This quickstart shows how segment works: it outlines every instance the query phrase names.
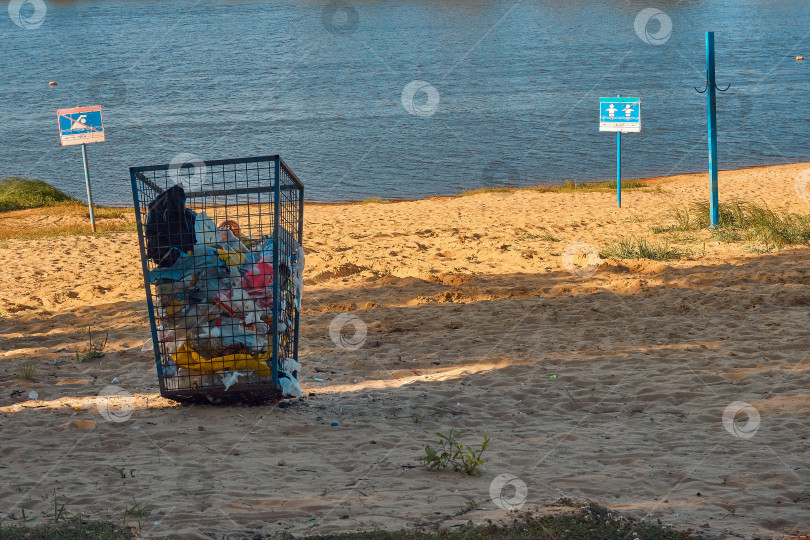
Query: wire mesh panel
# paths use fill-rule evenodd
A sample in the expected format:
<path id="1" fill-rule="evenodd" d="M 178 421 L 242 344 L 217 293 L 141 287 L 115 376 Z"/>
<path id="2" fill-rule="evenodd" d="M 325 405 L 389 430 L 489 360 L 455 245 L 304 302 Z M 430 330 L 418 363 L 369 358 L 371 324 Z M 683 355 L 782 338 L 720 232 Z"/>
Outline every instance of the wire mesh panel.
<path id="1" fill-rule="evenodd" d="M 212 400 L 257 399 L 302 395 L 298 382 L 298 331 L 304 260 L 302 246 L 303 184 L 278 156 L 272 156 L 171 165 L 136 167 L 130 169 L 148 307 L 161 395 L 178 400 L 205 398 Z"/>

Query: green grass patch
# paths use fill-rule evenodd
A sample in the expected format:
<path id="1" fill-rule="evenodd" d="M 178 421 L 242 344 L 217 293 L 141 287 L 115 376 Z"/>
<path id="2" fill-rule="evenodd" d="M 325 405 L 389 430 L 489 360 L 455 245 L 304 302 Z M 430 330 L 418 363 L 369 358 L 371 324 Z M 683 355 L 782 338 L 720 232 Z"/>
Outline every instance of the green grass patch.
<path id="1" fill-rule="evenodd" d="M 690 253 L 672 248 L 668 244 L 644 239 L 626 238 L 622 237 L 619 241 L 610 244 L 602 250 L 601 256 L 606 258 L 625 259 L 646 259 L 658 261 L 665 261 L 675 259 L 679 259 L 690 254 Z"/>
<path id="2" fill-rule="evenodd" d="M 758 249 L 766 251 L 790 245 L 800 245 L 810 243 L 810 215 L 806 215 L 777 211 L 745 201 L 736 200 L 718 205 L 718 226 L 713 232 L 713 236 L 716 240 L 730 243 L 744 241 L 761 245 Z M 697 201 L 687 208 L 674 210 L 675 223 L 668 227 L 654 227 L 653 232 L 657 233 L 679 231 L 691 231 L 710 228 L 710 210 L 709 203 L 705 201 Z"/>
<path id="3" fill-rule="evenodd" d="M 7 219 L 0 216 L 0 249 L 8 249 L 8 240 L 36 240 L 70 236 L 86 236 L 107 237 L 114 233 L 136 231 L 134 209 L 120 208 L 95 207 L 96 233 L 92 232 L 88 208 L 80 204 L 72 204 L 36 209 L 30 209 L 31 215 L 17 215 Z M 54 220 L 47 218 L 56 216 L 64 219 Z"/>
<path id="4" fill-rule="evenodd" d="M 571 180 L 567 180 L 561 185 L 552 187 L 550 191 L 563 192 L 596 191 L 614 191 L 616 188 L 616 181 L 588 182 L 578 182 Z M 649 187 L 644 182 L 638 181 L 622 181 L 622 190 L 628 189 L 629 190 Z"/>
<path id="5" fill-rule="evenodd" d="M 389 204 L 394 201 L 380 198 L 370 198 L 364 200 L 358 201 L 352 204 L 362 205 L 375 204 Z"/>
<path id="6" fill-rule="evenodd" d="M 647 540 L 691 540 L 704 537 L 693 535 L 692 531 L 680 532 L 660 524 L 644 523 L 625 517 L 618 513 L 594 504 L 575 505 L 571 503 L 562 503 L 575 507 L 573 511 L 564 513 L 535 517 L 527 513 L 520 515 L 510 523 L 502 524 L 473 525 L 469 524 L 454 529 L 431 533 L 416 531 L 404 531 L 392 532 L 376 531 L 304 537 L 308 540 L 497 540 L 525 539 L 548 540 L 556 540 L 573 538 L 585 540 L 620 540 L 632 539 Z M 476 505 L 468 505 L 465 511 L 473 510 Z"/>
<path id="7" fill-rule="evenodd" d="M 78 204 L 61 205 L 50 207 L 44 207 L 39 210 L 40 215 L 51 216 L 80 215 L 89 220 L 89 208 L 83 203 L 76 203 Z M 130 215 L 134 221 L 134 208 L 126 208 L 98 206 L 94 206 L 94 215 L 96 220 L 124 218 Z"/>
<path id="8" fill-rule="evenodd" d="M 137 230 L 135 223 L 118 221 L 114 222 L 97 222 L 97 231 L 93 233 L 88 219 L 88 223 L 76 223 L 57 226 L 46 226 L 39 228 L 22 227 L 14 226 L 0 228 L 0 241 L 4 246 L 8 246 L 7 240 L 38 240 L 56 238 L 68 236 L 84 236 L 107 237 L 114 233 L 133 232 Z"/>
<path id="9" fill-rule="evenodd" d="M 132 528 L 114 524 L 110 522 L 86 522 L 70 520 L 55 524 L 40 524 L 36 526 L 16 525 L 0 526 L 0 540 L 29 540 L 33 539 L 44 540 L 135 540 L 137 536 Z"/>
<path id="10" fill-rule="evenodd" d="M 105 236 L 119 232 L 131 232 L 136 230 L 134 210 L 130 208 L 112 208 L 96 206 L 94 212 L 98 231 L 93 234 L 89 220 L 89 210 L 83 203 L 42 181 L 13 177 L 0 179 L 0 213 L 18 210 L 31 210 L 35 215 L 17 214 L 4 218 L 0 230 L 0 249 L 9 249 L 8 240 L 34 240 L 76 235 L 88 235 Z M 62 220 L 53 220 L 31 221 L 38 216 L 69 218 Z"/>
<path id="11" fill-rule="evenodd" d="M 534 191 L 544 193 L 596 192 L 615 191 L 616 187 L 615 181 L 594 182 L 578 182 L 569 179 L 560 184 L 545 183 L 534 186 L 522 188 L 504 186 L 494 187 L 485 187 L 474 189 L 465 190 L 455 197 L 461 197 L 486 193 L 510 193 L 520 191 Z M 647 188 L 647 184 L 641 181 L 626 181 L 622 183 L 622 190 L 629 190 Z"/>
<path id="12" fill-rule="evenodd" d="M 503 186 L 499 187 L 485 187 L 473 189 L 466 189 L 460 193 L 455 196 L 457 198 L 462 197 L 482 194 L 487 193 L 510 193 L 514 192 L 518 190 L 518 188 L 512 187 L 506 187 Z"/>
<path id="13" fill-rule="evenodd" d="M 529 513 L 518 514 L 511 522 L 497 524 L 490 522 L 484 525 L 469 524 L 432 533 L 412 530 L 391 531 L 373 531 L 300 537 L 306 540 L 508 540 L 516 539 L 557 540 L 564 538 L 575 538 L 585 540 L 624 540 L 629 538 L 643 540 L 696 540 L 704 537 L 689 530 L 683 531 L 673 530 L 660 522 L 654 523 L 643 522 L 623 516 L 619 513 L 592 503 L 576 503 L 564 498 L 559 505 L 570 507 L 570 511 L 540 516 L 535 516 Z M 0 526 L 0 540 L 21 540 L 34 538 L 44 540 L 134 540 L 137 536 L 133 528 L 114 524 L 110 522 L 89 522 L 72 519 L 55 524 Z M 471 501 L 458 514 L 463 515 L 475 510 L 479 505 Z M 290 539 L 296 538 L 286 533 L 275 538 Z"/>
<path id="14" fill-rule="evenodd" d="M 0 212 L 69 204 L 79 204 L 79 201 L 56 188 L 42 181 L 15 177 L 0 178 Z"/>

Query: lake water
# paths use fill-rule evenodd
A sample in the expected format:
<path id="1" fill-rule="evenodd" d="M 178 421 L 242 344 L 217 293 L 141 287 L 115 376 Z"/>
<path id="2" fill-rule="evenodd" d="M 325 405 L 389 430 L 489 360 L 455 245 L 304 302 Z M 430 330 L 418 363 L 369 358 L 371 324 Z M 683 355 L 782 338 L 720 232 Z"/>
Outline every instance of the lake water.
<path id="1" fill-rule="evenodd" d="M 720 169 L 810 160 L 810 5 L 804 0 L 773 2 L 742 0 L 626 2 L 526 0 L 378 0 L 174 1 L 115 0 L 63 2 L 26 1 L 16 22 L 0 11 L 0 108 L 0 176 L 19 175 L 45 180 L 82 199 L 84 190 L 80 147 L 59 147 L 56 109 L 82 105 L 103 105 L 107 142 L 88 146 L 95 200 L 103 204 L 131 204 L 128 167 L 192 160 L 280 154 L 306 185 L 308 200 L 340 201 L 370 198 L 411 198 L 454 193 L 481 186 L 524 185 L 573 179 L 590 181 L 615 179 L 615 134 L 598 131 L 598 97 L 620 95 L 642 97 L 642 132 L 622 136 L 624 179 L 707 170 L 706 99 L 692 87 L 705 85 L 704 31 L 716 31 L 717 85 L 730 91 L 718 95 Z M 658 8 L 658 13 L 644 25 L 645 8 Z M 417 89 L 412 100 L 402 98 L 405 89 Z"/>

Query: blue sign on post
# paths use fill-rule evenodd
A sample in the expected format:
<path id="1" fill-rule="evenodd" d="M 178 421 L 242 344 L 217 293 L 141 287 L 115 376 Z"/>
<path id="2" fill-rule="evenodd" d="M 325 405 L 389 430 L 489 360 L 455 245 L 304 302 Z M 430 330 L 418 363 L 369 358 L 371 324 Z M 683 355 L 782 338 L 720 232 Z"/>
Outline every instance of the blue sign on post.
<path id="1" fill-rule="evenodd" d="M 600 131 L 617 132 L 617 207 L 621 208 L 621 133 L 641 132 L 640 113 L 640 98 L 612 97 L 600 97 Z"/>
<path id="2" fill-rule="evenodd" d="M 600 97 L 600 131 L 625 132 L 641 132 L 640 113 L 640 98 L 628 98 L 618 97 L 612 98 Z"/>
<path id="3" fill-rule="evenodd" d="M 102 119 L 101 106 L 93 106 L 89 107 L 78 107 L 70 109 L 61 109 L 57 111 L 60 133 L 60 141 L 62 146 L 81 145 L 88 200 L 90 220 L 93 232 L 96 232 L 96 227 L 86 148 L 86 143 L 105 142 L 105 137 Z"/>
<path id="4" fill-rule="evenodd" d="M 100 142 L 104 142 L 105 140 L 102 118 L 101 106 L 93 107 L 79 107 L 71 109 L 62 109 L 57 111 L 59 121 L 60 139 L 62 146 Z"/>

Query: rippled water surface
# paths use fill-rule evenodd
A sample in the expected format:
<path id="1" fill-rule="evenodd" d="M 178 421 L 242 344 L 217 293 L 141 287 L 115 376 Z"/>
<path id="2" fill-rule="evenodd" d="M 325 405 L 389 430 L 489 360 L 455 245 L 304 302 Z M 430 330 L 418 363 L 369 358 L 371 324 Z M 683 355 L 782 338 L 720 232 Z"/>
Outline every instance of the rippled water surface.
<path id="1" fill-rule="evenodd" d="M 211 159 L 279 153 L 305 183 L 309 200 L 336 201 L 370 198 L 415 198 L 495 185 L 615 178 L 615 134 L 598 132 L 598 97 L 617 95 L 642 97 L 642 133 L 623 136 L 623 171 L 625 179 L 707 170 L 705 96 L 692 89 L 705 84 L 704 31 L 716 32 L 718 84 L 731 90 L 718 96 L 720 169 L 810 160 L 810 10 L 806 1 L 765 2 L 752 0 L 664 1 L 655 3 L 583 1 L 389 0 L 330 3 L 322 0 L 232 1 L 151 1 L 47 2 L 43 14 L 39 0 L 28 0 L 16 22 L 0 11 L 0 53 L 4 75 L 0 80 L 0 176 L 17 175 L 44 179 L 77 196 L 85 195 L 79 147 L 59 147 L 56 109 L 81 105 L 103 105 L 107 142 L 88 146 L 95 199 L 102 204 L 131 204 L 128 167 L 172 162 L 180 153 Z M 650 6 L 663 11 L 645 24 L 639 14 Z M 417 91 L 402 104 L 404 89 Z"/>

